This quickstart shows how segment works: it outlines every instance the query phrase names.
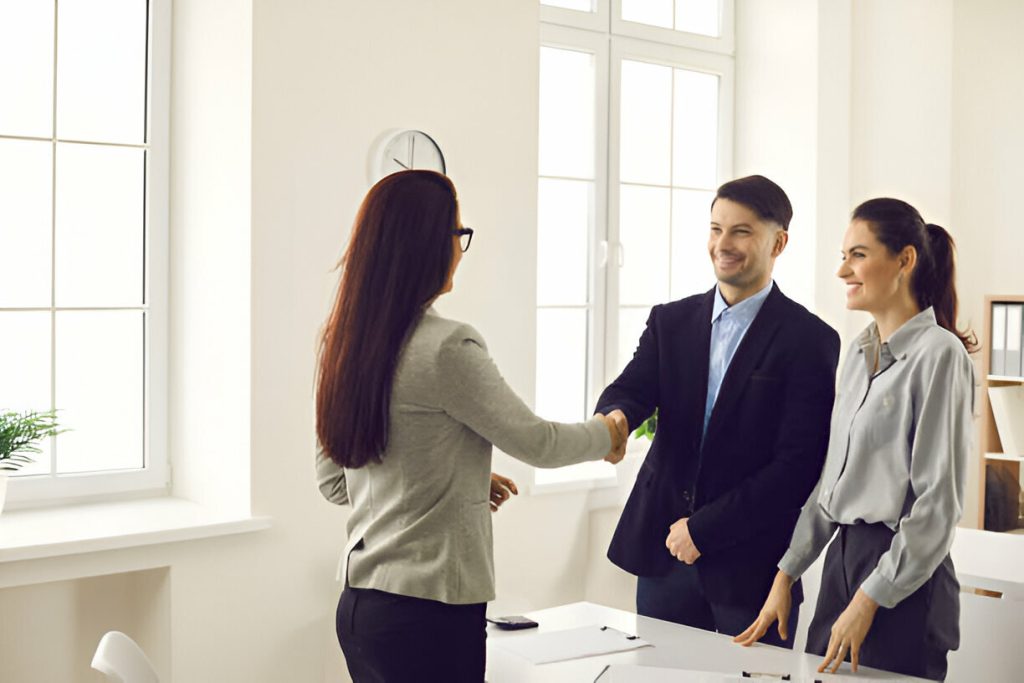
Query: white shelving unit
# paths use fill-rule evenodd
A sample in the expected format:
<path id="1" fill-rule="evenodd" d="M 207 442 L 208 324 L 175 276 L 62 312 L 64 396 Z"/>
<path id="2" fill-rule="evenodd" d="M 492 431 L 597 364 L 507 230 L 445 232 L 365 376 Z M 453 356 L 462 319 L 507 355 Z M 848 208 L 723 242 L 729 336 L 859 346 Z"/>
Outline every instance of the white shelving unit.
<path id="1" fill-rule="evenodd" d="M 1024 377 L 988 374 L 991 367 L 992 333 L 992 303 L 1024 303 L 1024 295 L 1010 295 L 998 296 L 990 295 L 985 298 L 985 316 L 984 327 L 979 339 L 982 353 L 982 372 L 983 379 L 979 398 L 980 418 L 979 442 L 980 452 L 980 475 L 979 518 L 982 528 L 988 528 L 985 518 L 986 498 L 986 475 L 992 467 L 1001 469 L 1016 481 L 1021 481 L 1021 464 L 1024 460 L 1024 454 L 1005 453 L 997 429 L 989 398 L 989 387 L 1024 385 Z M 1024 519 L 1020 518 L 1020 500 L 1005 502 L 1009 505 L 1016 505 L 1018 509 L 1018 527 L 1024 527 Z M 1005 495 L 1001 492 L 990 492 L 991 495 Z"/>

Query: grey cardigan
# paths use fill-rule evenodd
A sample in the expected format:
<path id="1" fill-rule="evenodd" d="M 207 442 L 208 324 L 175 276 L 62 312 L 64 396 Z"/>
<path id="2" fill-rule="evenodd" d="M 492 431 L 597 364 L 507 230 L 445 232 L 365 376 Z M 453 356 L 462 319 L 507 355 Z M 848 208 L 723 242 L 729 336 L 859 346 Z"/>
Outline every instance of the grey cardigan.
<path id="1" fill-rule="evenodd" d="M 380 462 L 356 469 L 344 469 L 320 453 L 315 464 L 320 492 L 332 503 L 353 504 L 341 570 L 349 585 L 456 604 L 480 603 L 494 599 L 495 591 L 489 493 L 492 444 L 512 456 L 539 467 L 554 467 L 603 458 L 611 449 L 611 439 L 602 418 L 596 417 L 582 424 L 559 424 L 538 418 L 507 385 L 488 353 L 481 335 L 469 325 L 439 317 L 431 307 L 421 319 L 402 352 L 392 391 L 388 444 Z"/>

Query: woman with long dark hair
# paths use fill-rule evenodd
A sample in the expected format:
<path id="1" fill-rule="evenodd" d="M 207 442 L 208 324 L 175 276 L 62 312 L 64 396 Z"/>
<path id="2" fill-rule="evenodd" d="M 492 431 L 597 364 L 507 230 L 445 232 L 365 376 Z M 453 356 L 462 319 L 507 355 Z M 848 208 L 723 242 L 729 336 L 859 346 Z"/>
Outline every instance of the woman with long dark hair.
<path id="1" fill-rule="evenodd" d="M 901 200 L 883 198 L 866 201 L 855 209 L 843 243 L 843 261 L 837 274 L 847 285 L 847 308 L 868 311 L 875 320 L 848 351 L 833 410 L 828 454 L 821 478 L 804 507 L 766 603 L 755 623 L 735 640 L 747 646 L 757 641 L 776 620 L 782 637 L 791 605 L 790 587 L 837 534 L 826 555 L 815 614 L 808 631 L 807 652 L 825 656 L 819 671 L 835 671 L 848 656 L 855 672 L 859 664 L 934 680 L 945 678 L 948 652 L 959 645 L 959 588 L 949 553 L 956 525 L 962 513 L 966 463 L 971 446 L 974 374 L 969 355 L 977 345 L 973 333 L 958 330 L 953 239 L 944 228 L 924 222 L 917 210 Z"/>
<path id="2" fill-rule="evenodd" d="M 492 488 L 490 469 L 492 444 L 514 457 L 539 467 L 555 467 L 604 457 L 612 463 L 621 460 L 627 433 L 622 415 L 597 416 L 582 424 L 560 424 L 539 419 L 508 387 L 489 356 L 482 337 L 469 325 L 440 317 L 432 306 L 434 299 L 452 289 L 455 271 L 474 232 L 461 224 L 455 188 L 446 176 L 428 171 L 404 171 L 383 178 L 368 193 L 358 213 L 343 264 L 337 299 L 323 331 L 317 389 L 318 478 L 321 491 L 332 502 L 352 504 L 343 568 L 345 584 L 337 610 L 337 634 L 354 681 L 483 681 L 485 666 L 485 603 L 495 597 L 490 513 L 507 494 L 510 482 Z"/>

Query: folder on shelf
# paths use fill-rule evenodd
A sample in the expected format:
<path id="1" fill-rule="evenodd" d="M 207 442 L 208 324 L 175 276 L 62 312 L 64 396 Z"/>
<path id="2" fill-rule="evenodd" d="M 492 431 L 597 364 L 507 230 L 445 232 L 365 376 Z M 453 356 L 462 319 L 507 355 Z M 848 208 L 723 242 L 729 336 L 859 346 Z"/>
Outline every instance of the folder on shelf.
<path id="1" fill-rule="evenodd" d="M 1024 304 L 1007 304 L 1006 343 L 1003 374 L 1014 377 L 1022 376 L 1022 369 L 1021 365 L 1022 359 L 1021 352 L 1022 330 L 1022 316 L 1024 316 Z"/>
<path id="2" fill-rule="evenodd" d="M 991 362 L 989 374 L 996 375 L 1003 375 L 1005 371 L 1007 304 L 993 303 L 992 308 L 991 337 Z"/>
<path id="3" fill-rule="evenodd" d="M 1024 456 L 1024 385 L 989 387 L 988 391 L 993 415 L 1004 454 L 1014 456 Z"/>

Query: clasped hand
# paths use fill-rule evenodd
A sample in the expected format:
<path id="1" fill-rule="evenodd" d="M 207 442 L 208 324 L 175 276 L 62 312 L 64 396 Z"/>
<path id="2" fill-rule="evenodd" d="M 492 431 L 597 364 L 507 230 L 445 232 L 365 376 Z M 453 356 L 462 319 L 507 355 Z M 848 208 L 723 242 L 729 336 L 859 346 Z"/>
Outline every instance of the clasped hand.
<path id="1" fill-rule="evenodd" d="M 615 464 L 619 463 L 624 457 L 629 434 L 629 429 L 628 422 L 624 414 L 621 410 L 617 409 L 604 416 L 598 412 L 598 416 L 602 417 L 609 431 L 612 446 L 610 452 L 605 456 L 604 460 L 610 463 Z"/>

